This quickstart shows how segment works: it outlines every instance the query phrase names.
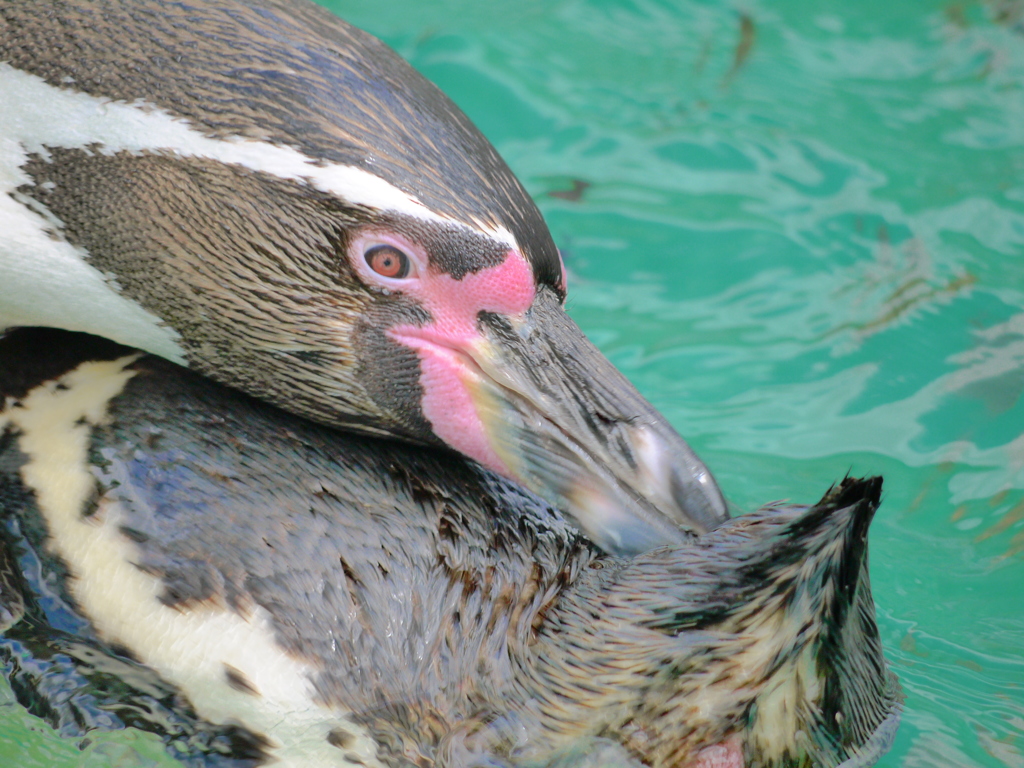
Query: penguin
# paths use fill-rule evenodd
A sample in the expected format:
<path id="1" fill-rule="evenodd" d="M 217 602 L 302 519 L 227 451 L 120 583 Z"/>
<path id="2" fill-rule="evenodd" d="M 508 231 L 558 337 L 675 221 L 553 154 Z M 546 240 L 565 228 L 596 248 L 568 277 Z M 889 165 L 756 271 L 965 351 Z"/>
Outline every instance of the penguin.
<path id="1" fill-rule="evenodd" d="M 6 616 L 0 655 L 20 701 L 70 735 L 130 725 L 160 734 L 171 753 L 194 765 L 535 767 L 560 768 L 865 768 L 888 749 L 899 721 L 901 688 L 883 658 L 868 576 L 868 529 L 880 499 L 881 479 L 844 479 L 812 506 L 775 504 L 726 521 L 695 540 L 623 556 L 599 549 L 542 498 L 476 462 L 408 443 L 322 427 L 163 359 L 101 339 L 50 329 L 20 329 L 0 341 L 0 508 L 6 531 L 0 570 L 0 615 Z"/>
<path id="2" fill-rule="evenodd" d="M 587 339 L 565 313 L 565 268 L 538 209 L 498 154 L 456 106 L 384 44 L 306 0 L 7 0 L 0 10 L 0 328 L 46 326 L 96 335 L 167 359 L 295 414 L 338 428 L 457 452 L 535 492 L 562 510 L 597 544 L 621 555 L 692 539 L 728 518 L 727 506 L 710 472 L 682 438 Z"/>

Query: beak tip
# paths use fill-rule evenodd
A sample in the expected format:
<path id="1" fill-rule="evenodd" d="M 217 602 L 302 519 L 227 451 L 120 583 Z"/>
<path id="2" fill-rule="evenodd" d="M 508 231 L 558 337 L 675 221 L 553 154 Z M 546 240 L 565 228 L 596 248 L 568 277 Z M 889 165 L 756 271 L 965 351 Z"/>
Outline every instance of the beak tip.
<path id="1" fill-rule="evenodd" d="M 692 521 L 700 533 L 710 531 L 729 518 L 728 506 L 718 485 L 708 469 L 702 463 L 698 468 L 690 472 L 689 477 L 680 477 L 677 471 L 672 477 L 672 496 L 687 518 Z"/>

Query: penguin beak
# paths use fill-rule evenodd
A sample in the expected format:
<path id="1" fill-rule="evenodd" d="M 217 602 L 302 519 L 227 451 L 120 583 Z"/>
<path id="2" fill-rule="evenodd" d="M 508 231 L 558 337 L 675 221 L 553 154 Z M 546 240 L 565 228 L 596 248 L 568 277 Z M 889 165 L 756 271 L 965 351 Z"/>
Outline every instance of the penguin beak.
<path id="1" fill-rule="evenodd" d="M 726 504 L 711 473 L 682 438 L 593 345 L 565 313 L 553 291 L 540 291 L 529 310 L 517 316 L 482 313 L 478 326 L 480 334 L 472 345 L 461 350 L 471 361 L 463 367 L 462 378 L 469 392 L 493 458 L 485 463 L 524 485 L 568 514 L 590 539 L 607 551 L 627 556 L 661 545 L 686 542 L 728 518 Z"/>

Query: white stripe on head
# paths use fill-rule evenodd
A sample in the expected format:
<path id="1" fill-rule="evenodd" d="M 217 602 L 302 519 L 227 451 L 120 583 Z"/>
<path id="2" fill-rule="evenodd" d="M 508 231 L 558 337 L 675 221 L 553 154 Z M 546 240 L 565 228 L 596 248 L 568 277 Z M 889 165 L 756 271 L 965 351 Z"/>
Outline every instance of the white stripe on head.
<path id="1" fill-rule="evenodd" d="M 0 110 L 0 271 L 0 331 L 7 327 L 41 325 L 91 333 L 131 346 L 140 348 L 179 363 L 185 362 L 178 334 L 136 303 L 120 295 L 115 282 L 90 265 L 86 251 L 60 238 L 61 223 L 48 211 L 14 191 L 32 180 L 20 170 L 28 155 L 20 143 L 3 133 L 6 115 Z"/>
<path id="2" fill-rule="evenodd" d="M 375 175 L 355 166 L 336 163 L 323 164 L 293 148 L 241 137 L 209 138 L 187 122 L 145 102 L 123 103 L 49 85 L 41 78 L 0 63 L 0 104 L 5 105 L 0 115 L 0 136 L 14 140 L 28 151 L 46 156 L 48 147 L 90 149 L 106 155 L 118 152 L 166 151 L 184 157 L 202 157 L 295 181 L 306 181 L 322 191 L 334 194 L 348 203 L 411 216 L 422 220 L 467 226 L 434 212 L 416 198 Z"/>
<path id="3" fill-rule="evenodd" d="M 49 531 L 48 548 L 63 560 L 70 575 L 68 588 L 102 639 L 121 644 L 184 692 L 201 716 L 215 723 L 236 722 L 269 738 L 277 765 L 301 768 L 354 765 L 379 766 L 373 741 L 365 730 L 348 720 L 346 711 L 317 706 L 311 678 L 315 670 L 279 646 L 269 614 L 258 606 L 247 618 L 219 605 L 203 605 L 182 609 L 165 606 L 159 599 L 164 587 L 160 579 L 133 565 L 141 560 L 137 545 L 119 531 L 125 515 L 118 503 L 102 499 L 94 515 L 82 517 L 96 484 L 88 463 L 90 430 L 105 420 L 108 402 L 121 391 L 134 372 L 125 369 L 137 355 L 113 361 L 84 363 L 63 377 L 36 387 L 14 407 L 0 412 L 0 429 L 8 423 L 18 431 L 18 449 L 27 457 L 20 474 L 32 492 Z M 226 680 L 227 665 L 241 673 L 257 693 L 235 690 Z M 341 750 L 327 741 L 332 728 L 340 726 L 355 738 Z"/>
<path id="4" fill-rule="evenodd" d="M 522 253 L 515 237 L 506 227 L 502 226 L 495 227 L 477 220 L 473 220 L 477 230 L 487 235 L 493 239 L 506 245 L 511 249 L 516 251 Z"/>

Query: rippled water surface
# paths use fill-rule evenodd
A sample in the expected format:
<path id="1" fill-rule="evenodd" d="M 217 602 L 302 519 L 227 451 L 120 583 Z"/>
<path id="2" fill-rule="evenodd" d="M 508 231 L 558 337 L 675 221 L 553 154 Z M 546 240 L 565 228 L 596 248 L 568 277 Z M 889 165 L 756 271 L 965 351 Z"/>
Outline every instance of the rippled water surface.
<path id="1" fill-rule="evenodd" d="M 872 532 L 872 577 L 886 651 L 907 692 L 906 715 L 895 748 L 880 766 L 1024 767 L 1024 216 L 1024 3 L 796 0 L 734 3 L 638 0 L 347 1 L 329 7 L 386 40 L 456 100 L 489 136 L 542 205 L 570 272 L 570 311 L 577 321 L 689 439 L 715 472 L 738 512 L 779 497 L 811 502 L 844 473 L 885 475 L 887 492 Z M 0 750 L 25 764 L 124 765 L 167 763 L 155 741 L 127 733 L 99 737 L 82 752 L 10 704 L 1 707 Z"/>

